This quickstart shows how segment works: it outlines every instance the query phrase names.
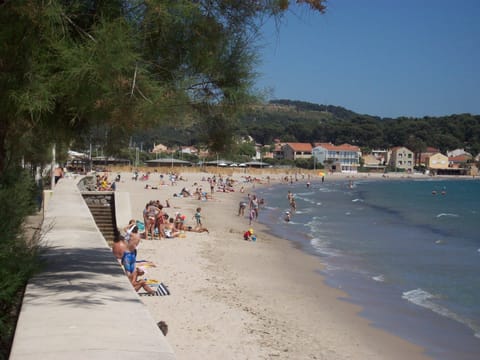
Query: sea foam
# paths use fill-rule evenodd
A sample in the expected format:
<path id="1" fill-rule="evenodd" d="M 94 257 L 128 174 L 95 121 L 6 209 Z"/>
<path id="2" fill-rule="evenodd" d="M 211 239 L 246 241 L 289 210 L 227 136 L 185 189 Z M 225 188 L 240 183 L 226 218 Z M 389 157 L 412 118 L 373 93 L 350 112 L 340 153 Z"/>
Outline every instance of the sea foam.
<path id="1" fill-rule="evenodd" d="M 338 251 L 331 249 L 329 240 L 317 238 L 312 238 L 310 241 L 311 245 L 315 250 L 318 253 L 322 255 L 331 256 L 338 256 L 340 255 Z"/>
<path id="2" fill-rule="evenodd" d="M 458 214 L 448 213 L 441 213 L 437 215 L 436 218 L 445 217 L 459 217 L 459 215 Z"/>
<path id="3" fill-rule="evenodd" d="M 403 293 L 402 298 L 407 300 L 419 306 L 423 307 L 432 311 L 440 315 L 463 324 L 467 326 L 474 331 L 475 336 L 479 336 L 478 335 L 480 331 L 480 327 L 471 320 L 463 317 L 455 313 L 447 308 L 440 305 L 431 300 L 438 298 L 440 298 L 424 290 L 419 288 L 419 289 L 410 290 Z"/>

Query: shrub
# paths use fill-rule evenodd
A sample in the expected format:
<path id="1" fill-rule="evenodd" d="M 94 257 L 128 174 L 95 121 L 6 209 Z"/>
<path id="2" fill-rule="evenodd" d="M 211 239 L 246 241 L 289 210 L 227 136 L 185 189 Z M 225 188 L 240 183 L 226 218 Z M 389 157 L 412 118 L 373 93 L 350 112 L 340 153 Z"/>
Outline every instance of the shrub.
<path id="1" fill-rule="evenodd" d="M 4 172 L 0 179 L 0 302 L 0 359 L 8 359 L 10 348 L 14 333 L 18 313 L 24 289 L 28 280 L 38 267 L 36 252 L 36 246 L 23 234 L 23 225 L 27 216 L 37 211 L 38 207 L 35 203 L 35 198 L 37 190 L 35 183 L 32 178 L 27 172 L 20 169 L 9 169 Z"/>

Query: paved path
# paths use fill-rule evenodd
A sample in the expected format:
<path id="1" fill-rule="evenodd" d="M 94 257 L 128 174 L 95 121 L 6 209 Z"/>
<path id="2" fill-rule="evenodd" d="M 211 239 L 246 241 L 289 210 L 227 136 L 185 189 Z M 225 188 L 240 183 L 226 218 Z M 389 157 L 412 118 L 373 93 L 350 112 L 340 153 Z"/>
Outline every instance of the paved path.
<path id="1" fill-rule="evenodd" d="M 93 218 L 76 186 L 78 179 L 62 179 L 56 187 L 45 212 L 45 219 L 42 229 L 44 235 L 41 242 L 44 252 L 41 257 L 44 262 L 44 269 L 28 283 L 10 356 L 10 360 L 37 359 L 47 360 L 54 359 L 158 359 L 167 360 L 174 359 L 173 351 L 157 327 L 153 318 L 131 286 L 95 224 Z M 158 297 L 160 307 L 162 298 Z"/>

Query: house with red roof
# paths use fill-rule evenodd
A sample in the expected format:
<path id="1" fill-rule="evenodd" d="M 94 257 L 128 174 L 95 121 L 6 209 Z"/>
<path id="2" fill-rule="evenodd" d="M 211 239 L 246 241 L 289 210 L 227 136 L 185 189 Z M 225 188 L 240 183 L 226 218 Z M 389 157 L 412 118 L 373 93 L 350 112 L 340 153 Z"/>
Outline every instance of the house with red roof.
<path id="1" fill-rule="evenodd" d="M 440 153 L 440 150 L 436 148 L 432 147 L 427 147 L 426 149 L 419 154 L 418 163 L 418 165 L 423 165 L 427 166 L 427 159 L 431 157 L 436 154 Z"/>
<path id="2" fill-rule="evenodd" d="M 333 172 L 352 172 L 356 173 L 359 166 L 359 160 L 361 156 L 361 152 L 360 147 L 348 144 L 336 145 L 329 143 L 314 143 L 315 146 L 312 151 L 316 162 L 323 165 Z"/>
<path id="3" fill-rule="evenodd" d="M 308 159 L 312 157 L 312 145 L 309 143 L 299 143 L 287 142 L 282 146 L 283 158 L 291 160 L 304 159 Z"/>
<path id="4" fill-rule="evenodd" d="M 384 172 L 386 166 L 384 161 L 383 158 L 379 158 L 371 153 L 369 154 L 362 154 L 363 166 L 367 171 L 372 172 Z"/>
<path id="5" fill-rule="evenodd" d="M 472 160 L 472 156 L 469 154 L 462 154 L 454 156 L 449 156 L 448 159 L 449 166 L 452 168 L 461 168 L 466 167 L 466 164 Z"/>

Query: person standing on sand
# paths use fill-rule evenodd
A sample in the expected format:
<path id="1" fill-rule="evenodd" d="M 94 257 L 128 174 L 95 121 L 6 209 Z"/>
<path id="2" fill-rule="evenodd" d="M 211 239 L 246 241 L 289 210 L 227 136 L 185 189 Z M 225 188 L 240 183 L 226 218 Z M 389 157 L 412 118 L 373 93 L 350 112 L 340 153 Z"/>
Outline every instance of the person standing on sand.
<path id="1" fill-rule="evenodd" d="M 166 214 L 163 210 L 163 205 L 159 204 L 159 205 L 155 207 L 159 210 L 156 212 L 156 216 L 154 228 L 154 235 L 158 234 L 160 240 L 163 236 L 165 224 L 167 223 L 168 218 L 166 218 Z"/>
<path id="2" fill-rule="evenodd" d="M 250 201 L 250 209 L 254 211 L 254 216 L 253 220 L 258 219 L 259 211 L 259 203 L 256 195 L 253 195 Z"/>
<path id="3" fill-rule="evenodd" d="M 148 240 L 150 233 L 152 241 L 154 238 L 154 233 L 156 222 L 156 218 L 158 214 L 161 210 L 154 206 L 152 202 L 148 202 L 144 211 L 145 228 L 146 232 L 146 239 Z"/>
<path id="4" fill-rule="evenodd" d="M 202 218 L 201 213 L 201 209 L 200 207 L 196 209 L 196 212 L 193 217 L 196 221 L 196 227 L 198 228 L 203 228 L 201 218 Z"/>
<path id="5" fill-rule="evenodd" d="M 249 216 L 249 225 L 251 225 L 253 220 L 255 220 L 255 211 L 252 207 L 252 209 L 250 209 Z"/>
<path id="6" fill-rule="evenodd" d="M 179 231 L 185 230 L 184 229 L 185 216 L 180 213 L 181 212 L 177 212 L 176 211 L 174 220 L 175 228 Z"/>
<path id="7" fill-rule="evenodd" d="M 213 197 L 215 186 L 214 180 L 212 178 L 209 182 L 210 184 L 211 196 Z"/>
<path id="8" fill-rule="evenodd" d="M 245 214 L 245 209 L 247 205 L 247 204 L 244 200 L 240 201 L 239 205 L 238 216 L 244 216 Z"/>

